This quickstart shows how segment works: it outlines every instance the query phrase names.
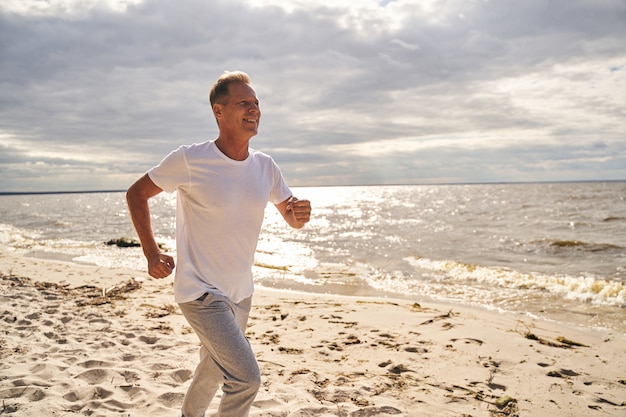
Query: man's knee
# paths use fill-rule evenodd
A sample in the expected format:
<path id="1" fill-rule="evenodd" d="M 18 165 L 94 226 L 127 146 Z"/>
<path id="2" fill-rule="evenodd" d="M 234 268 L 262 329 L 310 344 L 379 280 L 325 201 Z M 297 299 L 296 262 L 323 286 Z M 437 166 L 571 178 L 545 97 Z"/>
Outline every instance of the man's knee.
<path id="1" fill-rule="evenodd" d="M 258 364 L 249 374 L 246 383 L 250 390 L 251 391 L 257 392 L 260 388 L 261 384 L 261 376 L 259 366 L 258 368 Z"/>
<path id="2" fill-rule="evenodd" d="M 226 381 L 224 384 L 223 389 L 226 392 L 245 392 L 251 394 L 256 394 L 260 388 L 261 384 L 261 378 L 260 371 L 258 367 L 249 369 L 249 370 L 244 378 L 237 380 Z"/>

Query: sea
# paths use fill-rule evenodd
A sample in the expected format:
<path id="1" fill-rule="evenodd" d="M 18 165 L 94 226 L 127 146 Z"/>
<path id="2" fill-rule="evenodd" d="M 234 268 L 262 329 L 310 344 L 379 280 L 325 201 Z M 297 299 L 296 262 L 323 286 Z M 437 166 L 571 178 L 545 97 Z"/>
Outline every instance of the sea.
<path id="1" fill-rule="evenodd" d="M 301 230 L 290 229 L 273 206 L 268 205 L 257 249 L 254 273 L 257 286 L 320 293 L 408 300 L 418 303 L 443 302 L 451 307 L 466 306 L 587 327 L 607 329 L 626 335 L 626 182 L 598 182 L 312 187 L 292 188 L 295 196 L 311 200 L 313 209 L 311 222 Z M 89 193 L 0 195 L 0 245 L 29 257 L 53 259 L 108 268 L 132 268 L 145 278 L 146 264 L 140 248 L 109 245 L 111 240 L 135 237 L 123 192 L 93 192 Z M 151 200 L 152 222 L 158 242 L 175 256 L 175 216 L 176 194 L 162 193 Z"/>

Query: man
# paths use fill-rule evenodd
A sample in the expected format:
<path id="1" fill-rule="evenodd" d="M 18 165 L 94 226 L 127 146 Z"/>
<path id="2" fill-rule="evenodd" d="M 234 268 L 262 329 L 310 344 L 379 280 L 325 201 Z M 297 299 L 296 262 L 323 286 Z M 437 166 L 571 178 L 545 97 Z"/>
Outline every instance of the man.
<path id="1" fill-rule="evenodd" d="M 252 269 L 255 252 L 267 202 L 273 202 L 291 228 L 302 228 L 310 219 L 310 202 L 293 197 L 278 167 L 270 157 L 249 147 L 249 140 L 257 134 L 261 114 L 258 99 L 247 74 L 240 72 L 225 72 L 211 88 L 210 100 L 220 133 L 216 140 L 181 147 L 171 153 L 132 185 L 127 192 L 128 208 L 148 263 L 148 273 L 155 278 L 165 278 L 172 273 L 175 263 L 172 257 L 159 251 L 151 226 L 148 200 L 163 191 L 177 191 L 176 239 L 177 243 L 177 264 L 174 283 L 175 300 L 202 343 L 199 363 L 182 405 L 182 417 L 202 417 L 221 383 L 223 393 L 218 412 L 219 417 L 243 417 L 247 415 L 260 386 L 260 373 L 257 361 L 245 334 L 253 289 Z"/>

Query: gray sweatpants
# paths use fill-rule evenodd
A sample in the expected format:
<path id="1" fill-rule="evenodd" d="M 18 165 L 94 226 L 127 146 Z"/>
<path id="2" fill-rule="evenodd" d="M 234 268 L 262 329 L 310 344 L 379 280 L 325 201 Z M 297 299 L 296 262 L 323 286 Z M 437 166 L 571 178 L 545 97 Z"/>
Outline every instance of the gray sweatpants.
<path id="1" fill-rule="evenodd" d="M 251 306 L 251 298 L 246 299 L 236 305 L 226 297 L 213 294 L 206 294 L 194 301 L 179 304 L 181 311 L 201 341 L 200 362 L 196 369 L 190 386 L 183 400 L 182 411 L 183 417 L 203 417 L 221 383 L 223 393 L 218 412 L 218 417 L 244 417 L 248 416 L 251 405 L 260 387 L 260 371 L 255 356 L 245 335 L 245 331 Z"/>

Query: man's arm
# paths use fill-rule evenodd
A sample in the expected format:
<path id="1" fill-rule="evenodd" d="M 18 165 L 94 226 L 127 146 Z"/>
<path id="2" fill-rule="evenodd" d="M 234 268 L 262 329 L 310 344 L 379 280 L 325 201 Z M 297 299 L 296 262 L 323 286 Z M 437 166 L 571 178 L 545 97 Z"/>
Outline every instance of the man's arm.
<path id="1" fill-rule="evenodd" d="M 283 217 L 290 226 L 297 229 L 302 228 L 310 219 L 311 209 L 310 200 L 298 200 L 296 197 L 292 196 L 284 201 L 275 205 Z"/>
<path id="2" fill-rule="evenodd" d="M 144 254 L 148 262 L 148 271 L 149 275 L 155 278 L 164 278 L 170 275 L 174 267 L 174 260 L 171 256 L 161 253 L 155 239 L 151 224 L 149 205 L 148 200 L 163 191 L 150 178 L 146 173 L 130 187 L 126 194 L 127 203 L 132 221 L 141 243 Z"/>

